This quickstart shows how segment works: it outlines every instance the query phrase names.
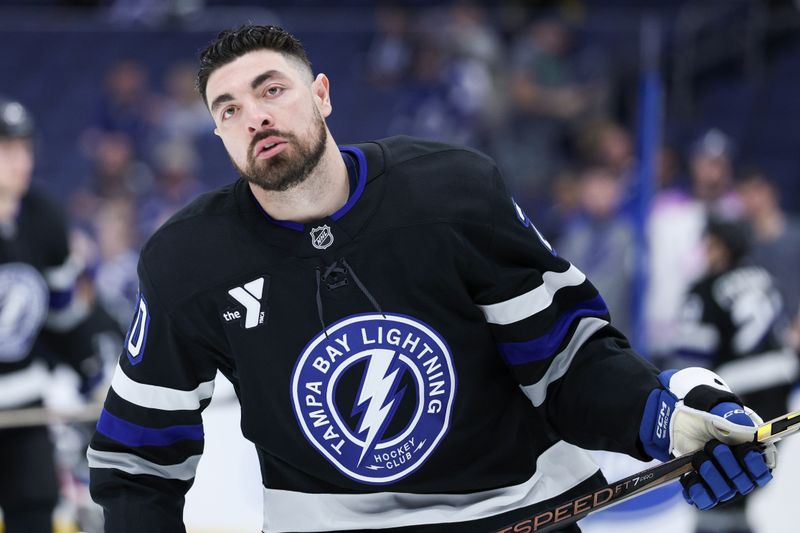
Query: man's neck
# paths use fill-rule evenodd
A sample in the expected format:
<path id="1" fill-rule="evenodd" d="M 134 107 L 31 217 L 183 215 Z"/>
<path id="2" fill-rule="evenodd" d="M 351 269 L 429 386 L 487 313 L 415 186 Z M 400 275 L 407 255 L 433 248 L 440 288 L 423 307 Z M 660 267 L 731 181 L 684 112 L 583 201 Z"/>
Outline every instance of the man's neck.
<path id="1" fill-rule="evenodd" d="M 275 220 L 291 221 L 301 223 L 306 223 L 324 218 L 334 213 L 346 204 L 349 196 L 349 183 L 346 165 L 334 140 L 329 136 L 325 151 L 319 163 L 305 181 L 287 191 L 267 191 L 250 183 L 250 188 L 254 196 L 266 213 Z"/>

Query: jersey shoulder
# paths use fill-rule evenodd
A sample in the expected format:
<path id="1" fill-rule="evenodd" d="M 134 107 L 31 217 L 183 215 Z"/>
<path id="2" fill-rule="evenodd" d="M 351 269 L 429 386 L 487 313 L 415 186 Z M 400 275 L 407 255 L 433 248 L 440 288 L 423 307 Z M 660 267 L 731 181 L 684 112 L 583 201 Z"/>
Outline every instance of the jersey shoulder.
<path id="1" fill-rule="evenodd" d="M 140 277 L 143 273 L 157 290 L 166 294 L 173 300 L 177 300 L 213 282 L 216 277 L 226 271 L 225 266 L 233 257 L 237 257 L 237 225 L 240 208 L 236 201 L 235 190 L 239 181 L 210 192 L 202 194 L 171 217 L 151 235 L 142 248 L 139 263 Z"/>
<path id="2" fill-rule="evenodd" d="M 42 190 L 32 187 L 22 199 L 18 221 L 18 238 L 25 241 L 28 246 L 35 248 L 44 266 L 57 266 L 62 264 L 69 254 L 67 217 L 62 208 Z"/>
<path id="3" fill-rule="evenodd" d="M 377 141 L 385 152 L 387 188 L 386 201 L 391 204 L 395 204 L 407 212 L 410 208 L 418 218 L 434 217 L 439 220 L 447 219 L 462 220 L 486 220 L 492 199 L 505 192 L 496 163 L 488 156 L 471 148 L 404 136 L 399 136 Z"/>

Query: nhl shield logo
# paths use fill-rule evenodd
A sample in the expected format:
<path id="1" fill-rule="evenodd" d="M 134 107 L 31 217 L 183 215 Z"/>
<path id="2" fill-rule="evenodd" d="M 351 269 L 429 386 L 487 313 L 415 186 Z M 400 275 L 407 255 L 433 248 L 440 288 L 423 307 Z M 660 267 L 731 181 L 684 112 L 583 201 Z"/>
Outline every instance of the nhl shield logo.
<path id="1" fill-rule="evenodd" d="M 328 225 L 324 225 L 312 229 L 310 233 L 312 244 L 316 249 L 324 250 L 331 246 L 334 241 L 334 237 L 330 228 Z"/>

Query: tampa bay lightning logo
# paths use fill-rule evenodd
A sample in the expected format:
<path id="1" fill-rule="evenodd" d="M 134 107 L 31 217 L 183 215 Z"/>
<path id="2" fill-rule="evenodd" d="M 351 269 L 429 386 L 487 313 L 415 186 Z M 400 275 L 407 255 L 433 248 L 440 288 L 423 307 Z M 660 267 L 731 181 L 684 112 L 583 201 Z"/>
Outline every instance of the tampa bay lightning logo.
<path id="1" fill-rule="evenodd" d="M 456 378 L 449 347 L 431 327 L 411 317 L 386 313 L 351 316 L 336 323 L 311 341 L 300 356 L 293 373 L 291 391 L 295 415 L 307 439 L 330 463 L 346 476 L 359 482 L 378 485 L 392 483 L 411 474 L 425 462 L 448 431 L 456 386 Z"/>
<path id="2" fill-rule="evenodd" d="M 41 274 L 32 266 L 22 263 L 8 263 L 0 267 L 0 362 L 12 362 L 20 360 L 28 355 L 37 334 L 45 320 L 48 309 L 48 288 Z"/>

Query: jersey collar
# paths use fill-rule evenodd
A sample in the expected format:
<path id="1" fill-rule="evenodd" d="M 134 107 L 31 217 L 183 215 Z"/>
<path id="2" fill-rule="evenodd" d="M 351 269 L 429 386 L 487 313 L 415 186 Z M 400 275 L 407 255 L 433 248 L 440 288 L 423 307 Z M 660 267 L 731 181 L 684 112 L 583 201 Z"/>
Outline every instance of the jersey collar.
<path id="1" fill-rule="evenodd" d="M 304 224 L 296 222 L 275 220 L 266 213 L 253 195 L 247 182 L 240 178 L 234 186 L 234 194 L 241 213 L 247 221 L 246 226 L 249 230 L 261 235 L 267 245 L 287 249 L 292 249 L 294 254 L 301 256 L 338 253 L 341 248 L 357 236 L 374 214 L 382 199 L 385 179 L 380 179 L 385 173 L 386 155 L 382 146 L 376 142 L 367 142 L 356 145 L 341 146 L 340 150 L 344 157 L 352 157 L 357 164 L 357 178 L 353 187 L 351 180 L 351 191 L 346 204 L 334 213 L 322 219 Z M 323 251 L 312 249 L 309 235 L 311 231 L 327 224 L 335 234 L 335 246 Z"/>
<path id="2" fill-rule="evenodd" d="M 328 217 L 332 220 L 337 221 L 351 210 L 361 197 L 365 188 L 367 180 L 367 164 L 365 155 L 358 147 L 352 146 L 340 146 L 340 150 L 345 158 L 347 153 L 356 159 L 357 176 L 355 181 L 356 185 L 354 190 L 351 189 L 348 199 L 344 206 Z M 268 214 L 253 196 L 259 209 L 268 222 L 287 229 L 303 233 L 306 229 L 306 224 L 287 220 L 279 220 L 275 219 Z"/>

